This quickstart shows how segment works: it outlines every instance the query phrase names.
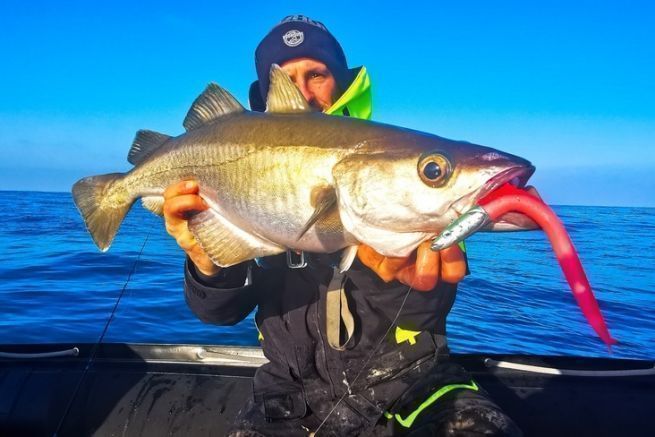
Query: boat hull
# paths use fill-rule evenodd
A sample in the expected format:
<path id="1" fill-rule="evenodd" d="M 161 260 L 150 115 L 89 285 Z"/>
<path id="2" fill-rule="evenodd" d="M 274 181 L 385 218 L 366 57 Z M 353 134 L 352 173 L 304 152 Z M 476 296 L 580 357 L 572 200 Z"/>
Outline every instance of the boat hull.
<path id="1" fill-rule="evenodd" d="M 76 345 L 5 345 L 0 348 L 6 355 L 0 355 L 0 435 L 40 436 L 45 435 L 72 436 L 87 435 L 159 436 L 164 435 L 224 435 L 240 408 L 252 394 L 251 379 L 257 367 L 266 361 L 258 348 L 181 345 L 105 344 L 98 346 L 92 365 L 84 372 L 95 347 L 91 344 Z M 452 359 L 463 365 L 517 423 L 527 436 L 595 436 L 614 435 L 655 436 L 655 427 L 652 416 L 655 410 L 655 373 L 625 376 L 562 376 L 489 366 L 488 359 L 556 368 L 598 371 L 618 371 L 653 368 L 653 361 L 561 357 L 478 355 L 454 355 Z M 9 356 L 7 352 L 14 354 L 73 350 L 78 347 L 79 354 L 44 358 Z"/>

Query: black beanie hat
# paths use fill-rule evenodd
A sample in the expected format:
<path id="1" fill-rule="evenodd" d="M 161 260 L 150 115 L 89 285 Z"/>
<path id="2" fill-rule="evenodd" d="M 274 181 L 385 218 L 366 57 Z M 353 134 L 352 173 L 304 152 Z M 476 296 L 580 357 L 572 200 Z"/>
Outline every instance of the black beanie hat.
<path id="1" fill-rule="evenodd" d="M 334 76 L 337 83 L 342 90 L 346 89 L 350 78 L 350 74 L 344 53 L 340 45 L 334 37 L 322 23 L 310 19 L 302 15 L 292 15 L 286 17 L 266 35 L 255 50 L 255 62 L 261 96 L 265 99 L 268 93 L 270 68 L 272 64 L 281 64 L 288 60 L 303 57 L 311 58 L 323 62 Z"/>

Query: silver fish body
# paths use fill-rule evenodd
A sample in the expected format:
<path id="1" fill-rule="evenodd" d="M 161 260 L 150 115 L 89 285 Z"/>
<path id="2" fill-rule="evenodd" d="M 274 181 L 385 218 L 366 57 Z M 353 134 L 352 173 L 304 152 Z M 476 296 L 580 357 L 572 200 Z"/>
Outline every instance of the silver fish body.
<path id="1" fill-rule="evenodd" d="M 142 197 L 148 209 L 159 210 L 166 187 L 181 180 L 192 179 L 199 181 L 202 196 L 211 207 L 190 219 L 190 228 L 215 263 L 226 267 L 258 256 L 271 255 L 289 249 L 317 252 L 332 252 L 364 242 L 387 256 L 406 256 L 422 242 L 436 235 L 497 184 L 518 178 L 523 185 L 534 169 L 527 160 L 492 149 L 384 124 L 311 112 L 292 82 L 278 69 L 271 74 L 270 113 L 247 112 L 224 90 L 212 84 L 196 101 L 185 121 L 186 133 L 174 138 L 144 130 L 138 134 L 130 154 L 130 161 L 136 164 L 130 172 L 81 179 L 73 188 L 74 199 L 97 245 L 104 251 L 108 248 L 125 214 L 135 200 Z"/>

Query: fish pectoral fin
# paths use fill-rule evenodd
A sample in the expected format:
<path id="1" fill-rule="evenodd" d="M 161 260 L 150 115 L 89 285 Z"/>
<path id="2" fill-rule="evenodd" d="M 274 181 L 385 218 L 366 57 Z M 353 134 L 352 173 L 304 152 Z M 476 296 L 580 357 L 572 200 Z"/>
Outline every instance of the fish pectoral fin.
<path id="1" fill-rule="evenodd" d="M 254 258 L 273 255 L 285 252 L 284 248 L 272 242 L 244 231 L 214 210 L 210 208 L 195 215 L 188 222 L 189 230 L 193 233 L 197 241 L 215 264 L 222 267 L 228 267 Z"/>
<path id="2" fill-rule="evenodd" d="M 195 100 L 185 118 L 183 124 L 184 128 L 188 131 L 195 129 L 209 122 L 220 118 L 225 115 L 244 112 L 244 108 L 230 93 L 214 83 L 210 83 L 201 95 Z"/>
<path id="3" fill-rule="evenodd" d="M 300 240 L 315 223 L 322 218 L 328 216 L 336 205 L 337 203 L 337 197 L 336 192 L 333 187 L 325 186 L 327 187 L 317 187 L 312 190 L 311 198 L 311 202 L 315 209 L 312 215 L 305 224 L 298 235 L 297 240 Z"/>
<path id="4" fill-rule="evenodd" d="M 163 196 L 146 196 L 141 198 L 142 206 L 146 209 L 150 211 L 159 216 L 163 216 L 163 206 L 165 200 Z"/>
<path id="5" fill-rule="evenodd" d="M 138 165 L 171 138 L 171 136 L 148 130 L 138 130 L 130 150 L 128 153 L 128 162 L 134 165 Z"/>
<path id="6" fill-rule="evenodd" d="M 312 112 L 313 110 L 303 95 L 285 71 L 276 64 L 272 64 L 269 77 L 270 82 L 266 105 L 266 112 L 273 113 L 295 113 Z"/>

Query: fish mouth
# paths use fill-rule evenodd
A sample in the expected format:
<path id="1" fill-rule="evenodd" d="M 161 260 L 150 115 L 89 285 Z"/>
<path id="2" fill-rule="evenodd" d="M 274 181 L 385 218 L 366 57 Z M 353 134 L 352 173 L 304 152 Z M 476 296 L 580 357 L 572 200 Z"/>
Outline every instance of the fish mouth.
<path id="1" fill-rule="evenodd" d="M 522 166 L 512 167 L 497 174 L 487 181 L 479 191 L 474 195 L 473 202 L 476 203 L 490 193 L 494 191 L 504 184 L 508 183 L 517 187 L 518 188 L 525 188 L 527 182 L 534 172 L 535 171 L 535 167 L 531 165 L 529 166 Z"/>
<path id="2" fill-rule="evenodd" d="M 479 200 L 506 184 L 511 184 L 518 188 L 525 189 L 528 181 L 534 172 L 536 167 L 530 165 L 518 165 L 502 171 L 495 175 L 483 184 L 481 188 L 460 198 L 453 204 L 453 208 L 459 217 L 479 202 Z M 524 214 L 512 212 L 508 212 L 494 222 L 488 225 L 483 229 L 494 231 L 509 231 L 538 229 L 539 227 L 535 222 Z"/>
<path id="3" fill-rule="evenodd" d="M 525 191 L 527 182 L 536 169 L 533 165 L 526 167 L 512 168 L 500 173 L 489 180 L 475 198 L 476 203 L 505 184 L 510 184 Z M 532 230 L 539 229 L 539 225 L 530 217 L 522 213 L 510 211 L 504 214 L 493 222 L 482 228 L 488 231 L 502 231 Z"/>

